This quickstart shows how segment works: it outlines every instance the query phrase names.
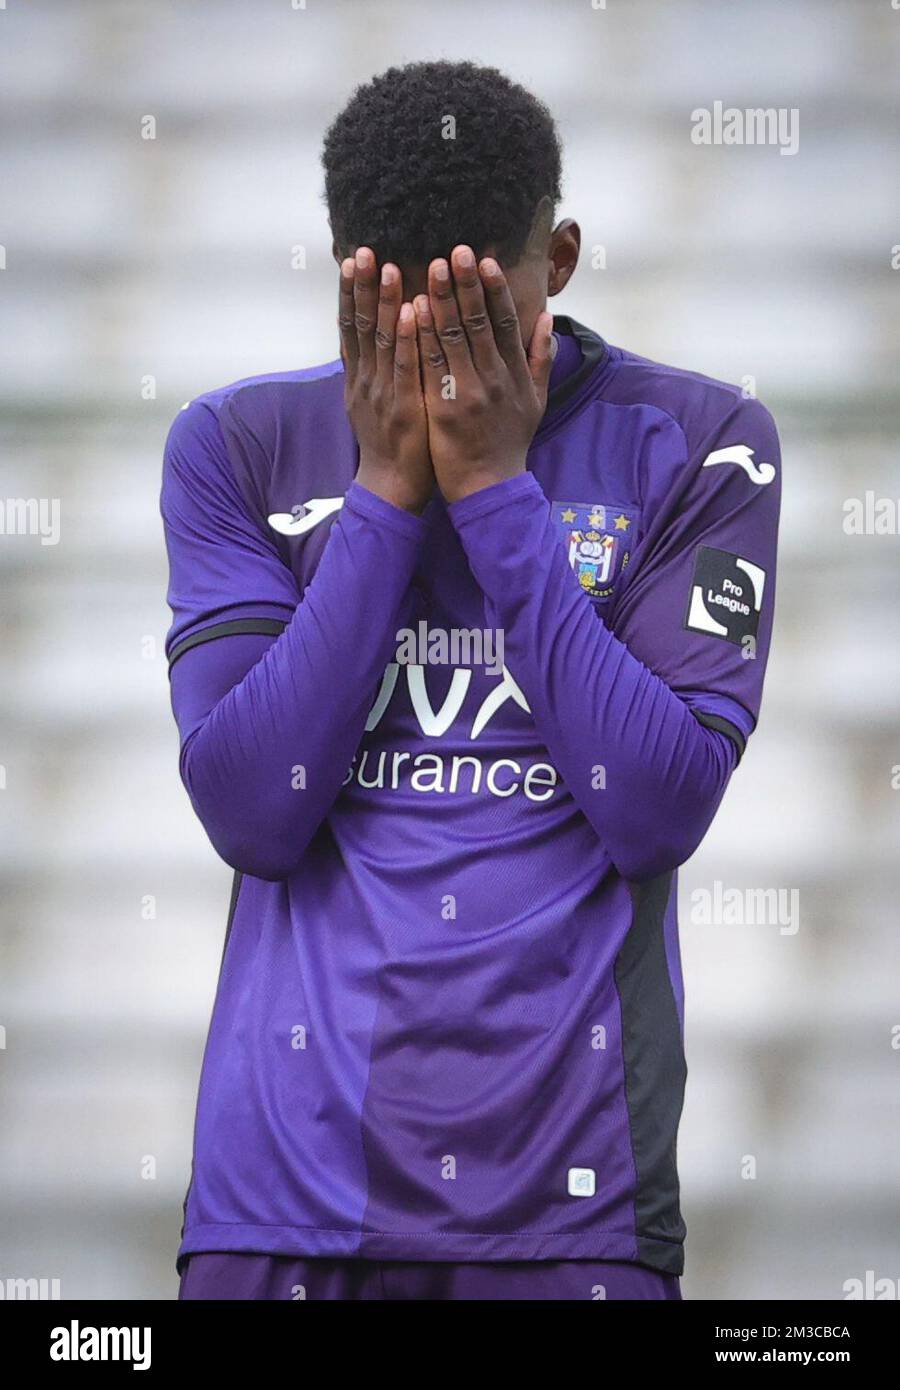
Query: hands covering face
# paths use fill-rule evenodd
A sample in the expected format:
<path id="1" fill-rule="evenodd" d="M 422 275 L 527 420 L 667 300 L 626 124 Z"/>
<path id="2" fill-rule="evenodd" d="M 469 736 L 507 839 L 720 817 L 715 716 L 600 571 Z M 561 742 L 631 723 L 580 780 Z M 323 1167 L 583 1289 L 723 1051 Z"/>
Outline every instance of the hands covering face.
<path id="1" fill-rule="evenodd" d="M 515 305 L 502 269 L 491 256 L 478 263 L 469 247 L 457 246 L 449 260 L 433 260 L 428 271 L 428 293 L 417 296 L 413 305 L 403 300 L 400 268 L 386 263 L 378 276 L 374 252 L 364 247 L 341 265 L 339 324 L 346 375 L 345 402 L 360 448 L 359 482 L 392 502 L 414 512 L 424 509 L 436 481 L 448 503 L 523 471 L 528 448 L 545 409 L 552 356 L 552 316 L 545 310 L 538 317 L 526 354 Z"/>

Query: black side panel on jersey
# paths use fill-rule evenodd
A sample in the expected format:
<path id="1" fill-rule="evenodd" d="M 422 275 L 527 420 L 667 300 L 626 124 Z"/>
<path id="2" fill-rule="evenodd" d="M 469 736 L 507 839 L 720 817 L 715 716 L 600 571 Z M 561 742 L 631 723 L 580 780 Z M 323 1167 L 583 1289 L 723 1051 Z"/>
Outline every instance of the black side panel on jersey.
<path id="1" fill-rule="evenodd" d="M 221 961 L 223 964 L 225 958 L 241 888 L 243 876 L 241 872 L 236 870 L 232 882 L 232 889 L 225 931 Z"/>
<path id="2" fill-rule="evenodd" d="M 635 1212 L 638 1260 L 676 1276 L 682 1272 L 685 1228 L 680 1212 L 676 1154 L 677 1131 L 682 1109 L 686 1074 L 680 1023 L 668 969 L 664 932 L 666 914 L 674 876 L 668 873 L 642 883 L 629 884 L 633 905 L 633 921 L 616 961 L 615 978 L 620 1000 L 625 1087 L 636 1176 Z"/>

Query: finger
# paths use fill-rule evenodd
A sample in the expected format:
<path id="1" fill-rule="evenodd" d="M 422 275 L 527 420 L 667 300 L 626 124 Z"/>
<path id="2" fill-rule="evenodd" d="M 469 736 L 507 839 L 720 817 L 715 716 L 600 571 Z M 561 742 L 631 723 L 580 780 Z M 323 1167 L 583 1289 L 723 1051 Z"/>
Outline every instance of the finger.
<path id="1" fill-rule="evenodd" d="M 377 319 L 378 281 L 376 261 L 374 253 L 370 248 L 362 247 L 357 249 L 355 260 L 354 299 L 354 317 L 359 349 L 359 364 L 373 371 L 375 364 L 375 348 L 374 344 Z"/>
<path id="2" fill-rule="evenodd" d="M 553 316 L 547 311 L 542 311 L 538 316 L 529 346 L 527 356 L 528 366 L 537 395 L 542 404 L 546 402 L 553 357 Z"/>
<path id="3" fill-rule="evenodd" d="M 489 317 L 482 283 L 474 253 L 468 246 L 457 246 L 451 254 L 451 265 L 461 321 L 466 334 L 473 362 L 479 371 L 496 368 L 500 360 Z"/>
<path id="4" fill-rule="evenodd" d="M 354 284 L 355 262 L 351 256 L 342 261 L 340 268 L 338 323 L 342 357 L 348 377 L 352 378 L 358 362 L 358 342 L 355 323 Z"/>
<path id="5" fill-rule="evenodd" d="M 418 341 L 416 327 L 416 316 L 412 303 L 404 301 L 399 311 L 396 330 L 396 346 L 394 356 L 394 376 L 395 392 L 398 397 L 421 390 Z"/>
<path id="6" fill-rule="evenodd" d="M 428 294 L 434 326 L 445 358 L 451 373 L 457 377 L 473 373 L 472 360 L 465 331 L 461 322 L 449 265 L 446 260 L 440 258 L 430 263 L 428 274 Z"/>
<path id="7" fill-rule="evenodd" d="M 398 267 L 392 263 L 386 263 L 381 270 L 377 320 L 375 335 L 376 371 L 378 378 L 386 384 L 392 380 L 393 375 L 397 320 L 402 300 L 402 278 Z"/>
<path id="8" fill-rule="evenodd" d="M 479 268 L 497 349 L 511 373 L 521 378 L 528 374 L 527 362 L 516 307 L 505 276 L 496 260 L 487 256 L 480 263 Z"/>
<path id="9" fill-rule="evenodd" d="M 428 295 L 420 294 L 413 300 L 416 319 L 423 384 L 426 396 L 432 398 L 440 393 L 444 376 L 448 373 L 448 367 L 441 344 L 436 332 Z"/>

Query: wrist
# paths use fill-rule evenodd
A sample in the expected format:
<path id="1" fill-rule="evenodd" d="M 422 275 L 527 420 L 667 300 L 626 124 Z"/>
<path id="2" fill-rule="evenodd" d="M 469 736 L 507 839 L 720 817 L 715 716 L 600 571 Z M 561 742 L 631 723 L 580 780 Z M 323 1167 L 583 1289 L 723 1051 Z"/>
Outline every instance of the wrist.
<path id="1" fill-rule="evenodd" d="M 464 498 L 522 474 L 526 469 L 525 459 L 506 462 L 504 465 L 485 465 L 473 466 L 451 477 L 438 475 L 438 480 L 443 496 L 450 505 Z"/>
<path id="2" fill-rule="evenodd" d="M 393 506 L 416 515 L 421 514 L 427 505 L 433 489 L 433 479 L 420 481 L 412 478 L 394 465 L 370 459 L 361 458 L 355 481 Z"/>

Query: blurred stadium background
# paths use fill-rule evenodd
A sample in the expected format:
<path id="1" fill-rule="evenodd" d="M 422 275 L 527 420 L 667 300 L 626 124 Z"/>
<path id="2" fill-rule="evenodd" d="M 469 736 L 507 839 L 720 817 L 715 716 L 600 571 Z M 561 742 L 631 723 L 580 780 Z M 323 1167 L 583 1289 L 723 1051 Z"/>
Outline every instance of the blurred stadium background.
<path id="1" fill-rule="evenodd" d="M 214 0 L 9 0 L 0 11 L 4 156 L 0 497 L 60 498 L 63 536 L 56 547 L 31 536 L 2 536 L 2 905 L 0 1101 L 0 1277 L 59 1277 L 63 1297 L 171 1297 L 198 1073 L 219 961 L 231 876 L 211 851 L 180 787 L 163 652 L 166 568 L 156 495 L 167 423 L 192 395 L 241 376 L 333 358 L 334 280 L 317 157 L 322 130 L 355 83 L 396 61 L 446 55 L 492 61 L 535 89 L 558 115 L 567 149 L 565 210 L 581 220 L 589 255 L 557 306 L 634 351 L 736 381 L 751 376 L 782 430 L 786 477 L 776 638 L 761 726 L 709 838 L 681 877 L 690 1079 L 680 1150 L 692 1298 L 840 1298 L 848 1278 L 900 1277 L 898 1226 L 900 957 L 898 936 L 900 705 L 897 537 L 844 535 L 842 502 L 867 490 L 899 498 L 900 320 L 891 249 L 900 239 L 897 128 L 900 16 L 888 0 L 645 0 L 416 3 Z M 732 106 L 799 108 L 800 149 L 694 146 L 689 113 L 718 99 Z M 692 891 L 723 885 L 800 890 L 800 931 L 690 923 Z"/>

